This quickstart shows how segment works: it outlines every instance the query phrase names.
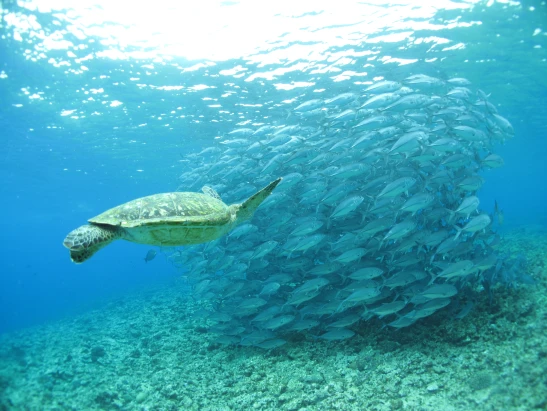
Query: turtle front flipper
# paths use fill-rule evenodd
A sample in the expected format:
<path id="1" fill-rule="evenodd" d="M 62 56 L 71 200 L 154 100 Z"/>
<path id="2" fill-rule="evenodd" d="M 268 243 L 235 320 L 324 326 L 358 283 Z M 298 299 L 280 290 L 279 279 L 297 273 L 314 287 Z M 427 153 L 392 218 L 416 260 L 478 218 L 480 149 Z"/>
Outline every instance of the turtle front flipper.
<path id="1" fill-rule="evenodd" d="M 80 227 L 70 232 L 64 240 L 63 245 L 70 250 L 71 261 L 80 264 L 90 258 L 93 254 L 113 241 L 122 237 L 122 229 L 117 227 L 109 226 L 101 226 L 88 224 Z"/>
<path id="2" fill-rule="evenodd" d="M 240 205 L 237 211 L 237 225 L 244 221 L 250 219 L 260 204 L 270 195 L 277 185 L 281 182 L 282 178 L 278 178 L 256 193 L 250 197 L 244 202 Z"/>

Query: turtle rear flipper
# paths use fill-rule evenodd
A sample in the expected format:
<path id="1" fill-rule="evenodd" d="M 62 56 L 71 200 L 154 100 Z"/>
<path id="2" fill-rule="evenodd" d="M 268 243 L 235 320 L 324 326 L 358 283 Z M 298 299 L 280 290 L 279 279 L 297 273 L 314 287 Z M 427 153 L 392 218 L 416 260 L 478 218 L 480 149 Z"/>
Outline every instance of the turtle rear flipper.
<path id="1" fill-rule="evenodd" d="M 251 218 L 254 213 L 260 204 L 270 195 L 277 185 L 281 182 L 282 178 L 278 178 L 256 193 L 250 197 L 244 202 L 242 203 L 237 211 L 237 216 L 238 224 L 241 222 Z"/>
<path id="2" fill-rule="evenodd" d="M 109 226 L 101 226 L 88 224 L 80 227 L 70 232 L 64 240 L 63 245 L 70 250 L 71 260 L 76 263 L 81 263 L 90 258 L 93 254 L 113 241 L 121 237 L 121 229 Z"/>

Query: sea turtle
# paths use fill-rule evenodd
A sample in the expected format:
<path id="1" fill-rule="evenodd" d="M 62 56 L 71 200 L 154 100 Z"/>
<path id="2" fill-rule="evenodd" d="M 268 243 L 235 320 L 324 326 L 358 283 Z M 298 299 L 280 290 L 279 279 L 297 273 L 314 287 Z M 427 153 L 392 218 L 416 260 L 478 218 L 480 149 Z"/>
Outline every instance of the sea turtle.
<path id="1" fill-rule="evenodd" d="M 224 235 L 241 223 L 251 218 L 257 208 L 272 192 L 282 179 L 278 178 L 240 204 L 226 205 L 214 190 L 204 186 L 204 193 L 188 192 L 177 192 L 157 194 L 133 200 L 113 208 L 89 220 L 89 224 L 84 225 L 69 233 L 62 244 L 70 250 L 71 261 L 81 263 L 88 259 L 100 249 L 118 238 L 137 243 L 164 246 L 175 246 L 197 244 L 214 240 Z"/>

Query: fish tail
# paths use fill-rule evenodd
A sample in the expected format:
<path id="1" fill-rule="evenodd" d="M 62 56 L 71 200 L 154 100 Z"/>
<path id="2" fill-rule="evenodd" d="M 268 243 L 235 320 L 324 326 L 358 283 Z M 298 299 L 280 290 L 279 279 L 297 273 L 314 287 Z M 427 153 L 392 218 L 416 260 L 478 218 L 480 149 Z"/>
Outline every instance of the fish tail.
<path id="1" fill-rule="evenodd" d="M 454 227 L 457 231 L 456 236 L 455 234 L 454 240 L 458 239 L 462 232 L 463 231 L 462 228 L 459 227 L 454 225 Z"/>
<path id="2" fill-rule="evenodd" d="M 343 305 L 346 301 L 348 299 L 344 300 L 343 300 L 338 307 L 336 311 L 336 313 L 340 312 L 340 310 Z"/>

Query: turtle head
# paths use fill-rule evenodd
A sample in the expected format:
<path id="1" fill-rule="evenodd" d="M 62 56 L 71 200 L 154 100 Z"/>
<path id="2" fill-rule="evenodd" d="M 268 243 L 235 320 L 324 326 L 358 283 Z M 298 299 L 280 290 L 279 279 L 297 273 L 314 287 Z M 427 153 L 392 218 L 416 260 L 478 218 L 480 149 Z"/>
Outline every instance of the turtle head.
<path id="1" fill-rule="evenodd" d="M 263 201 L 270 195 L 277 185 L 281 182 L 282 178 L 278 178 L 240 204 L 236 204 L 232 205 L 232 214 L 235 214 L 236 220 L 235 224 L 237 225 L 251 218 L 256 210 Z"/>
<path id="2" fill-rule="evenodd" d="M 64 246 L 69 249 L 71 258 L 72 261 L 78 264 L 83 262 L 90 258 L 96 252 L 116 239 L 120 238 L 122 235 L 120 228 L 112 226 L 88 224 L 80 227 L 74 230 L 68 234 L 63 243 Z"/>

